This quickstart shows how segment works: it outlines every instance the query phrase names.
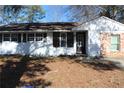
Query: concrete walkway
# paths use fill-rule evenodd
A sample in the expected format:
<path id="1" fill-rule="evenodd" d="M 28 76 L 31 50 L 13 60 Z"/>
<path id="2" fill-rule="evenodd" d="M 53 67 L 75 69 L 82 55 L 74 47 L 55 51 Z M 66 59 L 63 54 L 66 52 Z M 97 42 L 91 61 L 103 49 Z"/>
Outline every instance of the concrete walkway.
<path id="1" fill-rule="evenodd" d="M 113 62 L 116 66 L 121 68 L 124 69 L 124 58 L 104 58 L 104 60 L 108 60 Z"/>

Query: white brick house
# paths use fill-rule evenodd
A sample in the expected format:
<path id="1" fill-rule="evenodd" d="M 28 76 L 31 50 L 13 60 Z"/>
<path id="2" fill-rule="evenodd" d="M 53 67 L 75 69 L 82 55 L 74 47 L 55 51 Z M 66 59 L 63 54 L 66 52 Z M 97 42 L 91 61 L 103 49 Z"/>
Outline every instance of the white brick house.
<path id="1" fill-rule="evenodd" d="M 89 56 L 101 56 L 101 54 L 105 53 L 105 56 L 109 56 L 116 52 L 123 53 L 124 49 L 124 45 L 123 47 L 121 43 L 124 42 L 122 36 L 119 38 L 115 36 L 117 35 L 124 34 L 124 24 L 118 22 L 103 16 L 87 22 L 81 24 L 79 23 L 71 23 L 66 22 L 50 23 L 28 23 L 12 24 L 8 25 L 0 26 L 0 53 L 1 55 L 8 54 L 20 54 L 24 55 L 29 54 L 27 55 L 47 56 L 51 56 L 68 55 L 85 54 Z M 104 33 L 109 33 L 110 40 L 108 40 L 109 46 L 105 43 L 103 43 L 102 37 Z M 120 38 L 121 42 L 115 42 L 115 44 L 113 44 L 111 39 L 120 40 Z M 110 47 L 114 49 L 112 51 Z M 114 37 L 111 36 L 114 34 Z M 102 48 L 106 46 L 104 49 Z M 124 56 L 124 55 L 122 55 L 120 56 Z"/>

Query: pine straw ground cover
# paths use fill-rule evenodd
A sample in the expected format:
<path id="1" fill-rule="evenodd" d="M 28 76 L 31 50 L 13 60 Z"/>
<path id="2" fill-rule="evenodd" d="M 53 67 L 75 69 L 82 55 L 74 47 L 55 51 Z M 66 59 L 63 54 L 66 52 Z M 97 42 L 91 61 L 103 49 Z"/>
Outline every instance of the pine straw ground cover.
<path id="1" fill-rule="evenodd" d="M 73 88 L 96 87 L 94 88 L 101 87 L 124 87 L 124 71 L 117 67 L 112 64 L 112 62 L 101 62 L 101 60 L 97 60 L 91 59 L 93 60 L 88 60 L 85 58 L 84 58 L 80 60 L 76 57 L 60 57 L 40 58 L 33 58 L 18 56 L 6 56 L 0 57 L 0 87 L 38 87 L 36 88 L 45 87 L 51 87 L 56 88 L 54 87 L 67 88 Z"/>

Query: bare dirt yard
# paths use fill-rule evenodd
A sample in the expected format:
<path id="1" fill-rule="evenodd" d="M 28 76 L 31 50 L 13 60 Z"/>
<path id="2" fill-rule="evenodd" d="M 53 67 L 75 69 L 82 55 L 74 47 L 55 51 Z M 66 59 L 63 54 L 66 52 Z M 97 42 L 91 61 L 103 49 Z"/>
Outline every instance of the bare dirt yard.
<path id="1" fill-rule="evenodd" d="M 98 59 L 98 60 L 93 59 L 91 60 L 84 58 L 80 60 L 79 58 L 75 57 L 60 57 L 40 58 L 34 58 L 24 57 L 17 55 L 15 56 L 1 56 L 0 59 L 0 87 L 35 87 L 39 88 L 48 87 L 56 88 L 54 87 L 61 88 L 93 88 L 104 87 L 108 88 L 112 87 L 116 88 L 117 87 L 124 87 L 124 71 L 112 64 L 112 62 L 100 62 L 102 61 Z"/>

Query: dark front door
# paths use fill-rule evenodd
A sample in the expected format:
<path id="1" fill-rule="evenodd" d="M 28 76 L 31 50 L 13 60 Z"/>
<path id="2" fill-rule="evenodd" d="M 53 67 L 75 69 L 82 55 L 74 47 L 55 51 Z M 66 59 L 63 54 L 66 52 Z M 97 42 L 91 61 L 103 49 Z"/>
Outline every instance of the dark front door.
<path id="1" fill-rule="evenodd" d="M 85 44 L 85 33 L 77 32 L 76 35 L 76 50 L 77 54 L 85 54 L 86 53 Z"/>

